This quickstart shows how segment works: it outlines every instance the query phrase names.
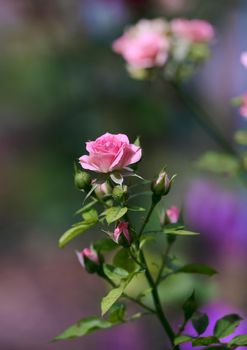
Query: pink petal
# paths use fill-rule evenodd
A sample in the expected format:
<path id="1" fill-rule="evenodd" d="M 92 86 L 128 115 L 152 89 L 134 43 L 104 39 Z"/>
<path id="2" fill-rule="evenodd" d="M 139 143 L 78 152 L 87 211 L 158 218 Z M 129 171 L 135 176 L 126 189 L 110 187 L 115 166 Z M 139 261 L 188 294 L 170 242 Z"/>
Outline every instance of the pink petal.
<path id="1" fill-rule="evenodd" d="M 90 157 L 86 155 L 79 157 L 79 162 L 82 167 L 83 168 L 88 170 L 97 171 L 95 172 L 100 172 L 99 168 L 94 164 L 92 164 L 91 160 L 90 162 Z"/>

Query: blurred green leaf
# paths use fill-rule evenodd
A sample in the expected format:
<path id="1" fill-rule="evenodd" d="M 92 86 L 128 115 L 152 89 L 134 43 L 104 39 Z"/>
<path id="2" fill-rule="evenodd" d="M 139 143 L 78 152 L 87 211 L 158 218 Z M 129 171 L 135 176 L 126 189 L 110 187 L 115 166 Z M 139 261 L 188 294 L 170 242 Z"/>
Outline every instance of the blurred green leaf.
<path id="1" fill-rule="evenodd" d="M 119 245 L 113 241 L 113 240 L 109 238 L 110 239 L 105 238 L 97 241 L 93 244 L 94 249 L 98 252 L 103 252 L 101 253 L 108 252 L 109 252 L 117 248 L 119 248 Z"/>
<path id="2" fill-rule="evenodd" d="M 220 174 L 226 174 L 231 175 L 235 174 L 238 170 L 239 167 L 238 160 L 232 156 L 228 154 L 221 153 L 215 152 L 210 151 L 201 156 L 201 158 L 197 161 L 197 165 L 200 169 Z"/>
<path id="3" fill-rule="evenodd" d="M 213 344 L 218 344 L 219 342 L 219 340 L 214 336 L 210 336 L 206 337 L 200 337 L 192 340 L 192 345 L 193 347 L 198 346 L 205 346 Z"/>
<path id="4" fill-rule="evenodd" d="M 247 131 L 245 130 L 239 130 L 235 133 L 234 137 L 235 141 L 241 145 L 243 145 L 247 146 Z"/>
<path id="5" fill-rule="evenodd" d="M 200 335 L 205 332 L 209 324 L 209 320 L 207 314 L 198 312 L 197 312 L 193 315 L 192 319 L 192 323 L 194 328 L 197 332 Z"/>
<path id="6" fill-rule="evenodd" d="M 82 214 L 82 216 L 85 221 L 85 222 L 90 223 L 94 223 L 98 221 L 98 214 L 96 210 L 94 209 L 90 209 L 92 210 L 87 211 Z"/>
<path id="7" fill-rule="evenodd" d="M 118 220 L 122 217 L 127 213 L 128 209 L 127 207 L 122 207 L 118 206 L 116 207 L 112 207 L 108 209 L 104 212 L 106 219 L 107 223 L 110 224 Z"/>
<path id="8" fill-rule="evenodd" d="M 97 317 L 87 317 L 89 318 L 82 319 L 71 326 L 64 331 L 53 339 L 53 341 L 54 341 L 77 338 L 101 329 L 106 329 L 112 327 L 112 323 L 110 322 Z"/>
<path id="9" fill-rule="evenodd" d="M 123 322 L 124 322 L 125 308 L 125 306 L 123 304 L 117 303 L 111 307 L 109 311 L 108 321 L 112 323 L 113 324 L 117 324 Z"/>
<path id="10" fill-rule="evenodd" d="M 208 265 L 200 264 L 188 264 L 178 269 L 176 272 L 191 273 L 201 274 L 204 275 L 212 276 L 217 273 L 217 271 L 209 266 Z"/>
<path id="11" fill-rule="evenodd" d="M 229 344 L 232 346 L 247 346 L 247 335 L 238 335 L 240 336 L 235 336 L 230 342 Z"/>
<path id="12" fill-rule="evenodd" d="M 239 315 L 235 314 L 229 314 L 218 320 L 215 325 L 214 332 L 214 336 L 218 338 L 223 338 L 233 333 L 238 325 L 240 324 L 240 322 L 242 319 Z"/>
<path id="13" fill-rule="evenodd" d="M 142 249 L 146 243 L 150 242 L 155 240 L 155 237 L 153 236 L 142 236 L 140 241 L 140 245 L 139 248 Z"/>
<path id="14" fill-rule="evenodd" d="M 189 298 L 187 299 L 183 305 L 184 317 L 187 322 L 193 315 L 197 309 L 197 304 L 195 298 L 195 293 L 193 290 L 193 292 Z"/>
<path id="15" fill-rule="evenodd" d="M 181 335 L 181 336 L 176 337 L 174 341 L 174 345 L 179 345 L 187 342 L 191 342 L 193 338 L 189 336 L 185 335 Z"/>

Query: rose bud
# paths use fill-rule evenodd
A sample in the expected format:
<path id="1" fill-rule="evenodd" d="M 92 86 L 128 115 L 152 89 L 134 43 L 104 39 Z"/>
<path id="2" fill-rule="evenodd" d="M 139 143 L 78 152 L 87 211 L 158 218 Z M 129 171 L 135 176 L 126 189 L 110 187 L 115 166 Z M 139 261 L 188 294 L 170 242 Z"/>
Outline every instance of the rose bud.
<path id="1" fill-rule="evenodd" d="M 90 190 L 91 186 L 91 179 L 90 175 L 86 172 L 77 170 L 74 177 L 74 183 L 77 188 L 81 190 L 83 190 L 87 192 Z"/>
<path id="2" fill-rule="evenodd" d="M 168 224 L 176 224 L 178 222 L 180 214 L 180 210 L 175 206 L 174 206 L 170 207 L 170 208 L 166 210 L 165 215 L 165 223 Z"/>
<path id="3" fill-rule="evenodd" d="M 123 186 L 119 185 L 118 185 L 113 188 L 113 192 L 112 192 L 114 200 L 118 201 L 122 201 L 121 200 L 126 198 L 127 190 L 127 186 L 125 185 Z"/>
<path id="4" fill-rule="evenodd" d="M 90 248 L 85 248 L 80 252 L 76 252 L 76 254 L 81 265 L 90 273 L 94 273 L 98 271 L 100 266 L 100 258 L 96 251 L 94 249 Z"/>
<path id="5" fill-rule="evenodd" d="M 95 190 L 95 195 L 96 193 L 97 198 L 101 199 L 105 196 L 110 195 L 112 192 L 112 188 L 108 182 L 107 181 L 103 183 L 98 185 Z"/>
<path id="6" fill-rule="evenodd" d="M 116 243 L 121 245 L 125 247 L 129 247 L 131 243 L 131 238 L 128 226 L 129 226 L 128 222 L 124 221 L 120 221 L 116 227 L 113 234 L 113 239 Z"/>
<path id="7" fill-rule="evenodd" d="M 153 181 L 151 185 L 151 189 L 153 192 L 154 196 L 158 199 L 159 199 L 163 196 L 167 195 L 169 192 L 171 188 L 175 175 L 173 175 L 170 179 L 169 177 L 165 170 L 162 170 L 159 174 L 157 179 Z"/>

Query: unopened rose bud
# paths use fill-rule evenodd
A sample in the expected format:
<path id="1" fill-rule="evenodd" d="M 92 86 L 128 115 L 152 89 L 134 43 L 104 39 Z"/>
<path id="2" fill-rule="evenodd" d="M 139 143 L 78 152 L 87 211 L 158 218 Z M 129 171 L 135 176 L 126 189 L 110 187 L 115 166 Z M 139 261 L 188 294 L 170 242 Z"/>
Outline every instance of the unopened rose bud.
<path id="1" fill-rule="evenodd" d="M 112 188 L 108 182 L 107 181 L 103 183 L 98 185 L 95 190 L 95 195 L 96 193 L 97 198 L 101 199 L 105 196 L 110 195 L 112 192 Z"/>
<path id="2" fill-rule="evenodd" d="M 130 233 L 128 226 L 129 226 L 128 222 L 124 221 L 120 221 L 116 227 L 113 234 L 113 240 L 117 243 L 125 247 L 129 247 L 132 241 Z"/>
<path id="3" fill-rule="evenodd" d="M 165 170 L 162 170 L 159 174 L 157 179 L 153 181 L 151 185 L 151 190 L 153 191 L 154 197 L 155 195 L 158 199 L 159 198 L 168 194 L 171 188 L 175 175 L 172 176 L 172 178 L 169 178 L 169 177 Z"/>
<path id="4" fill-rule="evenodd" d="M 125 199 L 127 192 L 127 187 L 126 185 L 122 186 L 120 185 L 118 185 L 113 188 L 112 196 L 113 195 L 114 200 L 121 201 L 123 199 Z"/>
<path id="5" fill-rule="evenodd" d="M 85 190 L 87 193 L 90 190 L 91 186 L 91 179 L 90 175 L 86 172 L 82 171 L 76 171 L 74 178 L 74 183 L 77 188 L 81 190 Z"/>
<path id="6" fill-rule="evenodd" d="M 180 210 L 175 206 L 174 206 L 170 207 L 170 208 L 166 210 L 165 215 L 165 223 L 168 224 L 176 224 L 178 222 L 180 214 Z"/>
<path id="7" fill-rule="evenodd" d="M 94 273 L 98 271 L 101 263 L 100 260 L 100 258 L 98 254 L 94 249 L 90 248 L 85 248 L 80 252 L 76 252 L 76 254 L 81 265 L 90 273 Z"/>

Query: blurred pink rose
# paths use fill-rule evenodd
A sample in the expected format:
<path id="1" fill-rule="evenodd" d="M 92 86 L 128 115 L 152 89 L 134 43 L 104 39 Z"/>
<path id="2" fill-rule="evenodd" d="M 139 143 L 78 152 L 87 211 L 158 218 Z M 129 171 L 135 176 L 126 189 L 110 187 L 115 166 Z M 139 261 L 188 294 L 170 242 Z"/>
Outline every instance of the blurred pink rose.
<path id="1" fill-rule="evenodd" d="M 142 19 L 136 25 L 129 28 L 121 37 L 114 41 L 112 47 L 115 52 L 122 55 L 129 65 L 135 68 L 140 69 L 150 68 L 156 66 L 160 66 L 164 65 L 167 59 L 170 44 L 167 35 L 167 31 L 168 27 L 166 22 L 162 19 L 148 20 Z"/>
<path id="2" fill-rule="evenodd" d="M 247 68 L 247 52 L 243 52 L 241 55 L 241 59 L 240 57 L 242 65 L 246 68 Z"/>
<path id="3" fill-rule="evenodd" d="M 106 133 L 94 141 L 86 142 L 86 148 L 90 155 L 84 155 L 80 157 L 79 161 L 82 167 L 82 168 L 90 170 L 97 172 L 106 173 L 114 171 L 112 170 L 122 169 L 126 167 L 131 164 L 138 162 L 141 158 L 142 154 L 142 149 L 134 144 L 130 144 L 127 136 L 123 134 L 115 134 Z"/>
<path id="4" fill-rule="evenodd" d="M 247 93 L 245 94 L 241 97 L 242 99 L 241 98 L 241 103 L 239 111 L 242 116 L 246 118 L 247 118 Z"/>
<path id="5" fill-rule="evenodd" d="M 185 39 L 194 43 L 201 42 L 207 42 L 211 41 L 214 37 L 214 35 L 215 35 L 213 26 L 208 22 L 204 20 L 194 19 L 196 20 L 189 20 L 181 18 L 179 18 L 171 21 L 171 29 L 174 34 L 179 37 L 181 37 Z"/>
<path id="6" fill-rule="evenodd" d="M 167 208 L 165 215 L 166 213 L 166 218 L 168 219 L 169 223 L 173 224 L 177 223 L 179 218 L 180 212 L 180 210 L 175 206 L 173 206 L 168 209 Z"/>
<path id="7" fill-rule="evenodd" d="M 131 239 L 128 227 L 129 226 L 128 222 L 124 221 L 120 221 L 116 227 L 113 234 L 113 238 L 116 243 L 120 243 L 120 244 L 125 242 L 128 244 L 132 243 L 131 242 Z"/>

